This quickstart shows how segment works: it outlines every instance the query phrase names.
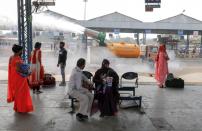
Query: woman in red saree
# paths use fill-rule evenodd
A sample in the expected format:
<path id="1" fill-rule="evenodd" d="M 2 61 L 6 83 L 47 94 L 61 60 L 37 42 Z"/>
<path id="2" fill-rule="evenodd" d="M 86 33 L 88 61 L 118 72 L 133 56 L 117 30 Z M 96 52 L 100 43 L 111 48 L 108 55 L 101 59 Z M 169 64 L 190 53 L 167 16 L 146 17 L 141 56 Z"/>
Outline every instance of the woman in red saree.
<path id="1" fill-rule="evenodd" d="M 7 102 L 9 103 L 14 101 L 14 110 L 17 112 L 25 113 L 33 111 L 33 109 L 32 100 L 30 95 L 29 88 L 27 80 L 27 77 L 22 77 L 19 72 L 23 72 L 20 69 L 20 65 L 24 64 L 23 63 L 23 61 L 20 56 L 22 53 L 22 46 L 16 45 L 14 45 L 12 49 L 12 50 L 14 53 L 14 55 L 10 57 L 9 61 L 8 78 L 8 87 L 7 98 Z"/>
<path id="2" fill-rule="evenodd" d="M 168 72 L 168 65 L 167 60 L 168 62 L 169 58 L 166 51 L 166 47 L 165 44 L 160 44 L 160 45 L 156 59 L 156 64 L 155 62 L 156 67 L 155 72 L 155 78 L 157 81 L 159 87 L 162 88 L 164 87 L 164 85 Z"/>
<path id="3" fill-rule="evenodd" d="M 42 58 L 40 47 L 41 49 L 41 43 L 37 42 L 35 44 L 35 49 L 32 51 L 31 56 L 31 67 L 32 73 L 29 79 L 29 83 L 31 88 L 33 89 L 33 93 L 38 93 L 36 94 L 43 93 L 40 90 L 40 85 L 42 84 L 43 80 L 44 71 L 43 68 L 41 60 L 41 56 Z"/>

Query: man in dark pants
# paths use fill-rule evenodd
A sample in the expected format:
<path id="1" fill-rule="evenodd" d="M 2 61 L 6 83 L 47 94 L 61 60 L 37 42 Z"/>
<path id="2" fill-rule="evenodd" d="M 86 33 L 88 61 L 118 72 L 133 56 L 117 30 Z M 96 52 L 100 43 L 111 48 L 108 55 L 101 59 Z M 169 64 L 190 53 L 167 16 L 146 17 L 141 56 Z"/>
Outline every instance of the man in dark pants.
<path id="1" fill-rule="evenodd" d="M 65 75 L 65 69 L 67 56 L 67 52 L 65 48 L 64 49 L 65 43 L 64 42 L 60 42 L 60 49 L 59 54 L 57 67 L 59 67 L 60 66 L 62 78 L 62 82 L 58 85 L 61 86 L 66 86 Z"/>

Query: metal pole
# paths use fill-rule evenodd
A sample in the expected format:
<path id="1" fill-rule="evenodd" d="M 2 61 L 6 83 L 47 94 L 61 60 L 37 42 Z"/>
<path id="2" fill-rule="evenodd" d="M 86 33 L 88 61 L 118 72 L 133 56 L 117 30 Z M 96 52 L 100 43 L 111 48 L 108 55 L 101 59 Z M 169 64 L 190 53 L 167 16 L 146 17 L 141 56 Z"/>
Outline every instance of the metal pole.
<path id="1" fill-rule="evenodd" d="M 87 0 L 84 0 L 84 23 L 86 20 L 86 12 Z M 88 43 L 87 39 L 87 35 L 82 36 L 84 37 L 85 43 L 85 47 L 87 50 L 87 41 Z"/>
<path id="2" fill-rule="evenodd" d="M 18 17 L 18 37 L 19 45 L 22 45 L 24 49 L 23 52 L 23 56 L 22 56 L 24 61 L 27 63 L 29 62 L 29 57 L 31 53 L 32 47 L 32 22 L 31 5 L 31 0 L 19 0 L 17 1 Z"/>
<path id="3" fill-rule="evenodd" d="M 202 31 L 201 33 L 201 38 L 200 51 L 200 57 L 202 57 Z"/>
<path id="4" fill-rule="evenodd" d="M 137 33 L 137 43 L 139 46 L 139 33 Z"/>
<path id="5" fill-rule="evenodd" d="M 21 26 L 20 27 L 21 23 L 20 25 L 21 21 L 21 15 L 20 11 L 21 13 L 20 7 L 21 9 L 21 0 L 17 0 L 17 5 L 18 19 L 18 37 L 19 45 L 22 45 L 21 37 L 22 39 Z"/>
<path id="6" fill-rule="evenodd" d="M 86 12 L 87 0 L 84 0 L 84 20 L 86 20 Z"/>
<path id="7" fill-rule="evenodd" d="M 143 44 L 146 45 L 146 33 L 143 33 Z"/>
<path id="8" fill-rule="evenodd" d="M 19 38 L 18 42 L 19 40 L 19 45 L 23 46 L 24 50 L 23 49 L 23 53 L 22 56 L 24 61 L 26 58 L 25 52 L 26 54 L 25 50 L 26 50 L 25 46 L 24 31 L 24 1 L 22 0 L 18 0 L 18 4 L 17 2 L 18 8 L 17 7 L 18 11 L 18 37 L 19 35 L 18 40 Z"/>
<path id="9" fill-rule="evenodd" d="M 187 41 L 186 50 L 187 52 L 185 53 L 189 54 L 189 34 L 187 34 Z"/>
<path id="10" fill-rule="evenodd" d="M 31 0 L 26 0 L 26 20 L 27 24 L 26 22 L 27 26 L 27 56 L 29 60 L 31 54 L 32 48 L 32 20 L 31 5 Z"/>

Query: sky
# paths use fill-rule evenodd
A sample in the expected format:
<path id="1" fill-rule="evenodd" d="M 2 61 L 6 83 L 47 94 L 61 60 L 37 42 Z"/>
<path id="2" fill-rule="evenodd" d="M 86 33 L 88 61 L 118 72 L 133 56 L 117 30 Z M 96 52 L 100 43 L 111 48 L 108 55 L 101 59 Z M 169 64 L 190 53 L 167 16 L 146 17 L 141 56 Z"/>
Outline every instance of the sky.
<path id="1" fill-rule="evenodd" d="M 87 8 L 86 19 L 90 19 L 117 11 L 118 12 L 134 18 L 145 22 L 151 22 L 156 21 L 170 17 L 182 13 L 183 10 L 185 10 L 184 14 L 200 20 L 202 20 L 202 16 L 201 14 L 202 10 L 201 6 L 202 4 L 202 0 L 161 0 L 161 8 L 157 8 L 152 12 L 145 12 L 144 5 L 145 5 L 144 0 L 88 0 L 87 4 Z M 51 10 L 79 20 L 83 20 L 84 18 L 84 4 L 83 0 L 55 0 L 56 4 L 54 7 L 47 7 Z M 13 18 L 11 19 L 15 19 L 17 16 L 17 0 L 0 0 L 0 16 L 7 16 Z"/>

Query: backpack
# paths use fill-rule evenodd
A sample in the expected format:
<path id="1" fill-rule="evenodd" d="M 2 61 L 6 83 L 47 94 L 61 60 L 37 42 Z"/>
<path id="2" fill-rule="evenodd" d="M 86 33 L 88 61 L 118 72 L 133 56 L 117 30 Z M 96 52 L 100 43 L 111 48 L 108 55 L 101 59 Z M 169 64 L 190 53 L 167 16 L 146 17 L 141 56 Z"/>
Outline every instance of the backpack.
<path id="1" fill-rule="evenodd" d="M 173 74 L 171 73 L 169 73 L 165 82 L 165 86 L 167 87 L 180 88 L 184 88 L 184 80 L 180 78 L 175 78 Z"/>
<path id="2" fill-rule="evenodd" d="M 55 86 L 56 82 L 55 77 L 52 76 L 52 74 L 45 73 L 44 75 L 43 82 L 43 86 Z"/>
<path id="3" fill-rule="evenodd" d="M 170 80 L 174 79 L 174 75 L 171 73 L 170 72 L 167 76 L 166 80 Z"/>

